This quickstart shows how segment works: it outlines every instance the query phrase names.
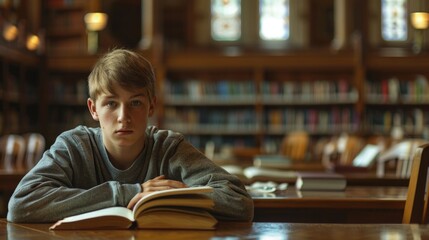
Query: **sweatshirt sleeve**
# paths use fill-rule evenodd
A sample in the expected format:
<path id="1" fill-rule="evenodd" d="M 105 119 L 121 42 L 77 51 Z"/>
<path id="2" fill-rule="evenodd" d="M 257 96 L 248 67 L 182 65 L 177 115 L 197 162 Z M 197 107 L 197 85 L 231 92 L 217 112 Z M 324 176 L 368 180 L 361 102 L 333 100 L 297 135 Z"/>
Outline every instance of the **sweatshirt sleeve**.
<path id="1" fill-rule="evenodd" d="M 122 184 L 116 181 L 102 181 L 100 177 L 101 172 L 97 172 L 94 162 L 81 157 L 86 155 L 89 159 L 92 157 L 89 149 L 85 149 L 84 144 L 79 145 L 71 144 L 63 139 L 59 138 L 49 150 L 45 152 L 42 158 L 36 166 L 25 175 L 15 190 L 9 202 L 7 220 L 13 222 L 54 222 L 63 218 L 69 216 L 102 208 L 114 206 L 126 206 L 130 199 L 141 190 L 140 184 Z"/>
<path id="2" fill-rule="evenodd" d="M 217 219 L 227 221 L 252 221 L 254 212 L 253 201 L 245 189 L 241 181 L 235 176 L 230 174 L 222 168 L 214 163 L 188 142 L 184 140 L 177 145 L 177 149 L 173 151 L 174 153 L 169 160 L 169 174 L 171 177 L 182 181 L 189 186 L 207 185 L 214 188 L 212 195 L 215 205 L 213 213 Z"/>

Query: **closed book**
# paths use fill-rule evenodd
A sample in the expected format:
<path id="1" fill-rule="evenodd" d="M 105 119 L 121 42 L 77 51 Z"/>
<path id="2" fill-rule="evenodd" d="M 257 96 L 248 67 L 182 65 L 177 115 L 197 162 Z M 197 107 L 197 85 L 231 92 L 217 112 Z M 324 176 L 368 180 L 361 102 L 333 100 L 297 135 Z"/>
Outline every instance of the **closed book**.
<path id="1" fill-rule="evenodd" d="M 285 156 L 281 155 L 258 155 L 253 158 L 253 165 L 256 167 L 265 168 L 263 167 L 270 168 L 284 168 L 289 166 L 292 164 L 291 159 Z"/>
<path id="2" fill-rule="evenodd" d="M 265 182 L 271 181 L 276 182 L 290 182 L 296 179 L 296 171 L 284 170 L 272 168 L 263 168 L 251 166 L 244 168 L 234 165 L 223 165 L 222 167 L 231 174 L 236 176 L 245 184 L 250 184 L 258 181 Z"/>
<path id="3" fill-rule="evenodd" d="M 335 173 L 323 172 L 297 172 L 297 179 L 295 185 L 297 189 L 302 191 L 305 190 L 325 190 L 340 191 L 345 190 L 346 186 L 346 179 L 343 175 Z"/>

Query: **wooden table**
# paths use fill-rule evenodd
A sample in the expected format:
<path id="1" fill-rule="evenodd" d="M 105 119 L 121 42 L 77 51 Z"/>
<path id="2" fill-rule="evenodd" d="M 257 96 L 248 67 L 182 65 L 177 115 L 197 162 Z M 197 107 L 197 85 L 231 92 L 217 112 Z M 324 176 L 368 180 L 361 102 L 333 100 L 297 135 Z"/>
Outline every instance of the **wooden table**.
<path id="1" fill-rule="evenodd" d="M 8 171 L 1 169 L 0 170 L 0 217 L 4 217 L 6 216 L 7 206 L 7 201 L 8 203 L 10 197 L 18 184 L 22 178 L 26 173 L 27 172 L 23 170 L 19 171 Z"/>
<path id="2" fill-rule="evenodd" d="M 254 222 L 279 222 L 324 223 L 401 223 L 404 209 L 407 191 L 407 187 L 392 187 L 348 186 L 345 191 L 298 191 L 292 186 L 284 190 L 266 194 L 262 193 L 251 193 L 254 200 L 255 210 Z"/>
<path id="3" fill-rule="evenodd" d="M 252 194 L 255 205 L 255 216 L 254 221 L 315 223 L 401 223 L 403 211 L 405 204 L 407 189 L 405 182 L 408 179 L 383 178 L 376 180 L 372 178 L 364 178 L 362 176 L 352 176 L 348 177 L 348 186 L 345 192 L 298 192 L 291 184 L 286 191 L 277 191 L 273 194 Z M 0 171 L 0 195 L 3 197 L 0 212 L 0 217 L 6 217 L 6 204 L 9 197 L 12 192 L 25 172 L 10 172 Z M 382 181 L 383 184 L 392 183 L 396 187 L 376 186 L 370 186 L 374 181 Z M 355 186 L 360 182 L 368 186 Z M 349 184 L 350 179 L 354 179 L 354 184 Z"/>
<path id="4" fill-rule="evenodd" d="M 177 240 L 186 239 L 277 239 L 345 239 L 350 240 L 363 239 L 367 240 L 392 239 L 429 239 L 429 225 L 401 224 L 316 224 L 294 223 L 275 223 L 265 222 L 243 223 L 220 223 L 215 231 L 170 230 L 93 230 L 71 231 L 48 231 L 49 224 L 19 224 L 9 223 L 2 219 L 0 221 L 0 238 L 5 239 L 41 239 L 45 240 L 54 239 L 132 239 L 136 240 L 141 239 L 173 239 Z"/>
<path id="5" fill-rule="evenodd" d="M 376 175 L 376 173 L 369 172 L 367 173 L 343 173 L 347 181 L 347 186 L 403 186 L 407 187 L 409 183 L 409 178 L 401 178 L 391 174 L 381 177 Z M 258 181 L 259 182 L 263 182 L 272 181 L 280 183 L 285 182 L 291 184 L 295 184 L 297 178 L 293 172 L 288 174 L 293 176 L 279 177 L 257 176 L 252 178 L 251 180 L 245 179 L 241 179 L 244 183 L 248 185 Z"/>
<path id="6" fill-rule="evenodd" d="M 0 169 L 0 191 L 11 191 L 13 192 L 19 182 L 26 173 L 27 172 L 23 170 L 21 171 L 9 171 L 2 169 Z"/>

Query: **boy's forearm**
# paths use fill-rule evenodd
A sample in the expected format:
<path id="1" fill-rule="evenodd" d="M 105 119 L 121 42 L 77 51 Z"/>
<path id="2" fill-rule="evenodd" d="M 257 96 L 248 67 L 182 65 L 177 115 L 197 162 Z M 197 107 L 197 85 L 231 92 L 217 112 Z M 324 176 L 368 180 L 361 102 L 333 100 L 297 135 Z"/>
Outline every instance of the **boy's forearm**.
<path id="1" fill-rule="evenodd" d="M 23 186 L 15 193 L 9 204 L 8 220 L 14 222 L 54 222 L 63 218 L 74 215 L 102 208 L 114 206 L 125 206 L 131 198 L 140 190 L 138 184 L 120 184 L 117 182 L 107 182 L 87 190 L 74 188 L 56 187 L 44 187 L 33 189 Z"/>

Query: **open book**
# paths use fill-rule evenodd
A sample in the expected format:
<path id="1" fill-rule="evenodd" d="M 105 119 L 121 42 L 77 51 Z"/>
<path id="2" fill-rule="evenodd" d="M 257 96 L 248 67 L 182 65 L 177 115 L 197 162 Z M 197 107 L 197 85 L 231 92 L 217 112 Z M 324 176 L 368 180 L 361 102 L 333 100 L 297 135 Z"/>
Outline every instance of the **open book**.
<path id="1" fill-rule="evenodd" d="M 218 221 L 207 211 L 214 207 L 214 201 L 205 194 L 213 191 L 212 187 L 208 186 L 200 186 L 198 187 L 172 189 L 154 192 L 145 196 L 138 201 L 132 210 L 122 207 L 112 207 L 93 211 L 65 218 L 57 222 L 49 228 L 50 230 L 83 229 L 125 229 L 133 227 L 140 228 L 165 229 L 214 229 Z"/>

